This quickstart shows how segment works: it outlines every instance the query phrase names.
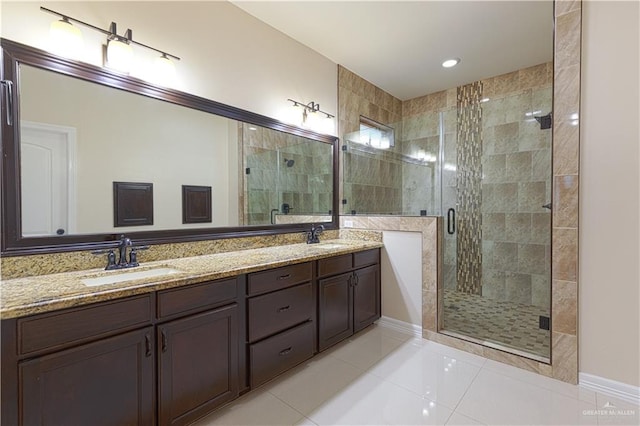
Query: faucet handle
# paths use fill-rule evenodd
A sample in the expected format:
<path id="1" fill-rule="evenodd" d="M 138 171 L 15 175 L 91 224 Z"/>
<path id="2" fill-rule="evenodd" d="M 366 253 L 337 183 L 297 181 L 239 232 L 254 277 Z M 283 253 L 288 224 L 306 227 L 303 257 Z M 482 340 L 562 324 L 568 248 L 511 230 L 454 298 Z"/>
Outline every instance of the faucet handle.
<path id="1" fill-rule="evenodd" d="M 91 252 L 91 254 L 98 255 L 103 254 L 107 254 L 107 264 L 104 270 L 108 270 L 115 269 L 116 265 L 116 257 L 113 249 L 104 249 L 102 250 L 95 250 Z"/>
<path id="2" fill-rule="evenodd" d="M 134 267 L 139 266 L 139 264 L 137 260 L 137 251 L 140 250 L 145 250 L 149 249 L 149 246 L 132 246 L 131 250 L 129 254 L 129 267 Z"/>

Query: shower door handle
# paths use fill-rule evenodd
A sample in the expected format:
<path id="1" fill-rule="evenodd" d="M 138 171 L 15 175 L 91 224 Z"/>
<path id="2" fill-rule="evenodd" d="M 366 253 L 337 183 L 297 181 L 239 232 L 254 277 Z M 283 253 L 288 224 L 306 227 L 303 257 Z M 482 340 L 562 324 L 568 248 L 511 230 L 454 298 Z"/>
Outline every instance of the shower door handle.
<path id="1" fill-rule="evenodd" d="M 453 235 L 455 232 L 455 209 L 453 208 L 449 208 L 447 212 L 447 230 L 448 234 Z"/>

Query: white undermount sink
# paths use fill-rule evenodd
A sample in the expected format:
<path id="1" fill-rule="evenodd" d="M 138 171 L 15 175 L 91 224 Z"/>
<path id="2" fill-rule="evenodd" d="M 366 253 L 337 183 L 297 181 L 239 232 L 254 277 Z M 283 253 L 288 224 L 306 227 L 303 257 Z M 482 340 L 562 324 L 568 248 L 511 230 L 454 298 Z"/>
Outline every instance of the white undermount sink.
<path id="1" fill-rule="evenodd" d="M 87 286 L 95 286 L 120 283 L 130 281 L 180 273 L 183 271 L 181 271 L 167 267 L 158 267 L 158 268 L 139 270 L 132 270 L 127 272 L 119 271 L 107 271 L 99 275 L 96 275 L 84 277 L 80 280 Z"/>
<path id="2" fill-rule="evenodd" d="M 346 244 L 334 243 L 329 243 L 327 244 L 321 243 L 316 245 L 315 246 L 315 247 L 323 249 L 337 249 L 347 247 L 347 245 Z"/>

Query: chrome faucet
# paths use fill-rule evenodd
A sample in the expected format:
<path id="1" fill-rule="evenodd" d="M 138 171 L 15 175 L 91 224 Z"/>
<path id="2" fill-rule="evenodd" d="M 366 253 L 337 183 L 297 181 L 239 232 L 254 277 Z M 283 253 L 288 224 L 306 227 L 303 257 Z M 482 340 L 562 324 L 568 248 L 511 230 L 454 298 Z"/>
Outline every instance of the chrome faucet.
<path id="1" fill-rule="evenodd" d="M 312 225 L 311 229 L 307 234 L 307 244 L 313 244 L 318 243 L 320 242 L 319 237 L 319 236 L 324 230 L 324 226 L 322 225 L 317 225 L 319 226 Z"/>
<path id="2" fill-rule="evenodd" d="M 119 256 L 116 263 L 116 255 L 113 249 L 97 250 L 92 252 L 92 254 L 107 254 L 107 264 L 104 270 L 109 270 L 129 268 L 140 266 L 137 260 L 137 250 L 145 250 L 149 248 L 148 246 L 134 246 L 132 240 L 123 234 L 120 238 L 117 248 Z M 130 246 L 129 255 L 127 260 L 127 248 Z"/>

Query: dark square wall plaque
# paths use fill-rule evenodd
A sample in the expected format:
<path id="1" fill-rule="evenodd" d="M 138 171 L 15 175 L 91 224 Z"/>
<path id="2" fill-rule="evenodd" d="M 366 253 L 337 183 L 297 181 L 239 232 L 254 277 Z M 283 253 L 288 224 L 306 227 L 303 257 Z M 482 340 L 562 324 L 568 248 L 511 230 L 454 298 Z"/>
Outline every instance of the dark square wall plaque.
<path id="1" fill-rule="evenodd" d="M 194 186 L 182 185 L 182 206 L 183 222 L 184 224 L 193 223 L 208 223 L 212 222 L 212 211 L 211 190 L 211 186 Z"/>
<path id="2" fill-rule="evenodd" d="M 113 182 L 114 210 L 114 227 L 132 226 L 153 225 L 153 183 Z"/>

